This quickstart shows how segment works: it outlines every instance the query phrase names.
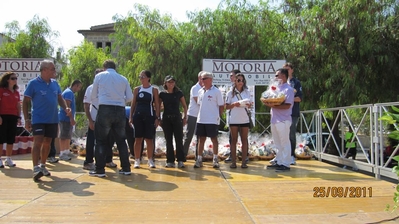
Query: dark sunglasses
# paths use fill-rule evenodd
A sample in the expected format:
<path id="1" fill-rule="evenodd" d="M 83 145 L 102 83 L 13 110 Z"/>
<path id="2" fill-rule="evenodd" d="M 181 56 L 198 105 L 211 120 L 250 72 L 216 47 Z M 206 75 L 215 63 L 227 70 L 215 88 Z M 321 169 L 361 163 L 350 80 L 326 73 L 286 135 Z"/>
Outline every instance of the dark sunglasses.
<path id="1" fill-rule="evenodd" d="M 15 77 L 12 77 L 9 79 L 13 80 L 17 80 L 19 78 Z"/>
<path id="2" fill-rule="evenodd" d="M 139 76 L 139 80 L 140 79 L 148 78 L 146 76 Z"/>
<path id="3" fill-rule="evenodd" d="M 202 78 L 201 80 L 203 81 L 209 79 L 207 78 Z"/>
<path id="4" fill-rule="evenodd" d="M 239 83 L 241 82 L 245 82 L 241 79 L 237 79 L 236 81 Z"/>

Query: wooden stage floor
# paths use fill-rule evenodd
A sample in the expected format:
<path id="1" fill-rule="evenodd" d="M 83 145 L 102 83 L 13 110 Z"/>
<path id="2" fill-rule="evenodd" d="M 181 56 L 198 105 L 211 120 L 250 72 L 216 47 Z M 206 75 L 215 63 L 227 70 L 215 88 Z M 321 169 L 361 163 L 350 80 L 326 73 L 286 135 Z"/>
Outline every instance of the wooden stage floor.
<path id="1" fill-rule="evenodd" d="M 221 169 L 212 169 L 211 163 L 205 162 L 202 169 L 193 169 L 193 161 L 186 162 L 186 168 L 164 168 L 164 158 L 156 160 L 157 169 L 150 169 L 143 163 L 141 169 L 132 169 L 133 173 L 129 176 L 118 175 L 117 169 L 106 169 L 107 178 L 90 177 L 88 171 L 82 170 L 83 157 L 77 157 L 68 162 L 62 161 L 56 164 L 47 164 L 48 169 L 52 173 L 52 177 L 43 177 L 41 182 L 35 183 L 32 179 L 32 166 L 30 154 L 13 156 L 17 167 L 0 169 L 0 223 L 297 223 L 397 223 L 399 219 L 392 220 L 399 215 L 399 211 L 392 213 L 384 211 L 387 204 L 393 204 L 394 184 L 390 182 L 314 160 L 299 160 L 290 172 L 279 173 L 267 169 L 268 161 L 251 161 L 248 169 L 230 169 L 228 164 L 221 162 Z M 326 195 L 322 197 L 320 188 L 325 188 Z M 118 157 L 114 157 L 114 162 L 119 165 Z"/>

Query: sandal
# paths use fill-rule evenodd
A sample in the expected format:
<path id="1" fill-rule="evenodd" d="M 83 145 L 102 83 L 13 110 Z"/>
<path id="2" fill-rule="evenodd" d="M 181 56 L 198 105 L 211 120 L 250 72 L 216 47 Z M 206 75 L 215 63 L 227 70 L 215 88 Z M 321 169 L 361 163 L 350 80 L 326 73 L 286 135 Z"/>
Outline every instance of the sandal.
<path id="1" fill-rule="evenodd" d="M 233 162 L 230 166 L 230 168 L 237 168 L 237 165 L 234 163 Z"/>
<path id="2" fill-rule="evenodd" d="M 241 168 L 248 168 L 247 164 L 243 164 L 242 163 Z"/>

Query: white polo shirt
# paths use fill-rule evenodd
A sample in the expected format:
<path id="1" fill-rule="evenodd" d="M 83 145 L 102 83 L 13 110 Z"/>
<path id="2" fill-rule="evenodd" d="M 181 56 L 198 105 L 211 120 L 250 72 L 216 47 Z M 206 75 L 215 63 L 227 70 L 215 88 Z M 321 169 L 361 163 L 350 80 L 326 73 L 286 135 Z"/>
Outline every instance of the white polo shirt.
<path id="1" fill-rule="evenodd" d="M 227 119 L 229 124 L 242 124 L 249 123 L 249 118 L 247 113 L 245 109 L 245 107 L 235 107 L 231 109 L 230 110 L 227 115 L 228 115 L 228 119 Z M 238 101 L 240 101 L 239 100 L 236 93 L 233 98 L 232 94 L 232 90 L 231 90 L 227 93 L 226 98 L 226 104 L 232 104 Z M 251 95 L 248 89 L 245 89 L 244 91 L 240 93 L 241 96 L 243 100 L 251 100 Z"/>
<path id="2" fill-rule="evenodd" d="M 89 103 L 90 105 L 89 109 L 91 116 L 92 120 L 95 121 L 96 119 L 98 107 L 98 98 L 96 98 L 92 100 L 91 97 L 91 95 L 93 86 L 92 84 L 87 87 L 84 97 L 83 102 L 84 103 Z"/>
<path id="3" fill-rule="evenodd" d="M 214 86 L 213 86 L 208 90 L 203 89 L 205 88 L 201 88 L 198 93 L 198 100 L 197 102 L 199 106 L 199 111 L 197 119 L 197 123 L 206 124 L 214 124 L 219 125 L 220 122 L 219 109 L 220 106 L 224 106 L 224 100 L 222 94 L 220 90 Z"/>
<path id="4" fill-rule="evenodd" d="M 190 100 L 187 113 L 188 116 L 197 117 L 199 112 L 199 107 L 198 103 L 194 100 L 194 97 L 198 97 L 198 93 L 201 88 L 200 84 L 197 81 L 196 85 L 192 86 L 191 90 L 190 91 Z"/>

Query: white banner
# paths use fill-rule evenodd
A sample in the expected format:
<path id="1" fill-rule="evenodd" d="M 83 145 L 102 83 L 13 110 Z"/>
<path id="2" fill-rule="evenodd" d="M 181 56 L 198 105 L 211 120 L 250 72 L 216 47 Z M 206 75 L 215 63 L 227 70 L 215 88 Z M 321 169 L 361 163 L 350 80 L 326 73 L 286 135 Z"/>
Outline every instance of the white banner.
<path id="1" fill-rule="evenodd" d="M 18 84 L 21 102 L 23 100 L 23 96 L 27 85 L 30 80 L 39 76 L 40 74 L 40 65 L 41 61 L 46 60 L 42 58 L 0 58 L 0 74 L 11 71 L 17 74 L 18 78 Z M 24 126 L 24 120 L 22 120 L 22 126 Z M 54 59 L 47 59 L 52 61 Z M 24 119 L 22 115 L 22 119 Z"/>
<path id="2" fill-rule="evenodd" d="M 237 69 L 241 71 L 245 75 L 247 82 L 247 86 L 267 86 L 271 79 L 275 77 L 276 70 L 283 67 L 286 62 L 285 60 L 241 60 L 219 59 L 203 59 L 203 71 L 207 71 L 213 73 L 214 76 L 213 81 L 213 85 L 226 85 L 230 84 L 230 80 L 229 75 L 232 70 Z"/>

